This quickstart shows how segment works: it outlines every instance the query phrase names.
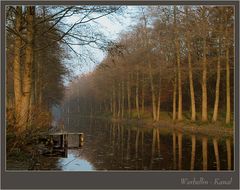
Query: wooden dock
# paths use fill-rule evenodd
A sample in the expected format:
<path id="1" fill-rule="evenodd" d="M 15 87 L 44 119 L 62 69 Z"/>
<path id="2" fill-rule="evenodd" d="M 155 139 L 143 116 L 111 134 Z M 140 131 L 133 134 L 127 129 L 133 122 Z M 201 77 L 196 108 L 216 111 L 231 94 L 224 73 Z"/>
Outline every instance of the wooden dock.
<path id="1" fill-rule="evenodd" d="M 76 133 L 77 132 L 68 132 L 62 131 L 64 132 L 59 131 L 61 132 L 55 132 L 49 133 L 50 139 L 52 143 L 53 141 L 54 136 L 59 136 L 60 138 L 60 147 L 68 147 L 68 136 L 73 135 L 77 135 L 79 138 L 79 147 L 82 147 L 84 139 L 84 133 L 80 132 Z"/>

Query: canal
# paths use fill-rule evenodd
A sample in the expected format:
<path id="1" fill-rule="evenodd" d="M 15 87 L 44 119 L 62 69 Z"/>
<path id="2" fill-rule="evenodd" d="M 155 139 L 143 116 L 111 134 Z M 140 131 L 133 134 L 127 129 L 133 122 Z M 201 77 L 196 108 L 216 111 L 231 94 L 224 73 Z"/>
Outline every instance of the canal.
<path id="1" fill-rule="evenodd" d="M 96 119 L 84 119 L 73 115 L 64 119 L 65 126 L 65 130 L 69 132 L 84 132 L 84 141 L 81 148 L 69 148 L 67 154 L 67 158 L 47 158 L 49 163 L 46 169 L 51 170 L 74 171 L 94 171 L 145 170 L 231 170 L 234 168 L 233 161 L 234 152 L 233 151 L 233 141 L 232 137 L 222 136 L 209 136 L 197 134 L 193 134 L 167 127 L 154 128 L 124 124 Z M 78 139 L 71 138 L 72 143 L 79 143 Z"/>

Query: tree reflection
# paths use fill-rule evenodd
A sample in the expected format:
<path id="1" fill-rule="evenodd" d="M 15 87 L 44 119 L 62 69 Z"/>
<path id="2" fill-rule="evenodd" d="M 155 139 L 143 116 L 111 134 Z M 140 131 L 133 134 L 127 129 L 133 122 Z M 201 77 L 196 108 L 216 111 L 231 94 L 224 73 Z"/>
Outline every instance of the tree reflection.
<path id="1" fill-rule="evenodd" d="M 172 139 L 173 137 L 173 169 L 176 170 L 176 134 L 174 130 L 173 134 Z"/>
<path id="2" fill-rule="evenodd" d="M 202 136 L 202 150 L 203 164 L 203 170 L 207 170 L 208 168 L 208 149 L 207 148 L 208 138 L 204 136 L 203 138 Z"/>
<path id="3" fill-rule="evenodd" d="M 178 132 L 178 169 L 181 170 L 182 168 L 182 133 L 180 132 Z"/>
<path id="4" fill-rule="evenodd" d="M 191 163 L 190 170 L 194 170 L 195 160 L 196 146 L 196 136 L 195 135 L 191 135 L 192 142 L 191 157 Z"/>
<path id="5" fill-rule="evenodd" d="M 228 137 L 226 140 L 227 155 L 227 160 L 228 170 L 231 170 L 232 166 L 231 159 L 231 145 L 230 140 Z"/>
<path id="6" fill-rule="evenodd" d="M 220 170 L 220 163 L 219 154 L 218 145 L 218 141 L 216 137 L 214 137 L 213 140 L 214 150 L 216 162 L 216 166 L 217 170 Z"/>

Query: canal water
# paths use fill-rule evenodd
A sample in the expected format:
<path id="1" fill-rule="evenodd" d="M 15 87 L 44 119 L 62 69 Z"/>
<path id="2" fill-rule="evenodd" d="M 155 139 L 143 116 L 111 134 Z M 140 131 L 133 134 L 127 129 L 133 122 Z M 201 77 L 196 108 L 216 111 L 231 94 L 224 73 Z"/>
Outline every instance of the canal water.
<path id="1" fill-rule="evenodd" d="M 234 154 L 233 149 L 233 139 L 229 137 L 222 137 L 204 136 L 197 134 L 185 133 L 168 127 L 154 128 L 123 124 L 94 119 L 81 119 L 77 116 L 72 116 L 65 119 L 65 130 L 69 132 L 84 132 L 84 142 L 81 148 L 68 149 L 67 157 L 63 158 L 54 158 L 53 164 L 44 169 L 52 170 L 73 171 L 92 171 L 147 170 L 230 170 L 234 170 L 233 159 Z M 79 143 L 78 139 L 70 139 L 73 142 Z"/>

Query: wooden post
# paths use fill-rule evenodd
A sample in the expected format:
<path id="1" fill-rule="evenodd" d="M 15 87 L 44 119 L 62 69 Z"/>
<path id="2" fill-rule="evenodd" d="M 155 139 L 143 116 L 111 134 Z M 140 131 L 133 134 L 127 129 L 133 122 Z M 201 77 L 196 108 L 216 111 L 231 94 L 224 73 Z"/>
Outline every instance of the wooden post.
<path id="1" fill-rule="evenodd" d="M 63 145 L 64 137 L 62 133 L 60 136 L 60 146 L 62 149 Z"/>
<path id="2" fill-rule="evenodd" d="M 67 148 L 68 146 L 68 134 L 64 134 L 64 147 Z"/>
<path id="3" fill-rule="evenodd" d="M 84 139 L 84 137 L 83 133 L 80 133 L 79 136 L 79 147 L 82 147 Z"/>

